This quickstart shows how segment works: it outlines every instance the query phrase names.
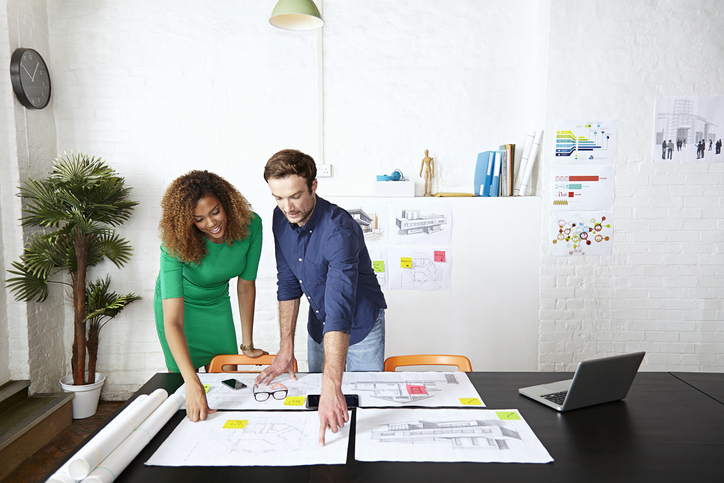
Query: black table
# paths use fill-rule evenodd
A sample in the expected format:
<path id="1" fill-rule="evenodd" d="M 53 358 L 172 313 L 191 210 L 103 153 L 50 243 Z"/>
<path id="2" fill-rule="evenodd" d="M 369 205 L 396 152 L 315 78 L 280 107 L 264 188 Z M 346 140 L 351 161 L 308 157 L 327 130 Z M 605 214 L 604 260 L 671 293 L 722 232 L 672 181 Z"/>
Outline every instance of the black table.
<path id="1" fill-rule="evenodd" d="M 525 482 L 635 481 L 640 482 L 722 481 L 724 473 L 724 404 L 670 373 L 639 373 L 626 399 L 622 401 L 561 413 L 519 395 L 517 388 L 568 378 L 570 373 L 493 373 L 477 372 L 468 374 L 489 409 L 518 409 L 555 461 L 549 464 L 483 463 L 432 463 L 358 462 L 354 460 L 354 425 L 352 429 L 347 464 L 288 467 L 150 467 L 143 465 L 185 416 L 185 411 L 179 411 L 119 477 L 116 482 L 137 482 L 246 481 L 298 483 L 303 482 L 412 482 L 416 483 L 456 481 Z M 160 386 L 171 393 L 183 382 L 179 374 L 158 373 L 134 395 L 147 394 Z M 724 374 L 710 374 L 705 377 L 691 377 L 700 384 L 718 388 L 724 383 Z"/>
<path id="2" fill-rule="evenodd" d="M 724 373 L 678 372 L 669 372 L 675 377 L 679 379 L 721 403 L 724 404 Z"/>

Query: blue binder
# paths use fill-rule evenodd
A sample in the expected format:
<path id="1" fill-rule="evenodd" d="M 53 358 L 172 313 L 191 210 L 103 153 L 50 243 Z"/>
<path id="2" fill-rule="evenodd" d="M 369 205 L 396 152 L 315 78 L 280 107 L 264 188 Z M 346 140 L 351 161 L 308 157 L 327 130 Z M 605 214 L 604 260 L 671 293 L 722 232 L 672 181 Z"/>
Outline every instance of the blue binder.
<path id="1" fill-rule="evenodd" d="M 473 192 L 478 196 L 489 196 L 492 179 L 492 170 L 494 162 L 494 151 L 486 151 L 478 154 L 475 171 Z"/>

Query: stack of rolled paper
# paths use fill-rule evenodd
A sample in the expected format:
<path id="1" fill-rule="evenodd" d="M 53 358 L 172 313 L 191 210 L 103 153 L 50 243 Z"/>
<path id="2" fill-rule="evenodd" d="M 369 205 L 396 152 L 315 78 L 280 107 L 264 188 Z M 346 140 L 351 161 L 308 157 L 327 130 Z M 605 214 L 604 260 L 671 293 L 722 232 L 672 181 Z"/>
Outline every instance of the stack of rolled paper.
<path id="1" fill-rule="evenodd" d="M 164 389 L 158 389 L 149 395 L 141 395 L 132 402 L 85 445 L 64 465 L 47 480 L 51 483 L 73 483 L 80 480 L 90 482 L 112 482 L 140 452 L 181 406 L 185 402 L 183 396 L 174 394 L 170 398 Z"/>

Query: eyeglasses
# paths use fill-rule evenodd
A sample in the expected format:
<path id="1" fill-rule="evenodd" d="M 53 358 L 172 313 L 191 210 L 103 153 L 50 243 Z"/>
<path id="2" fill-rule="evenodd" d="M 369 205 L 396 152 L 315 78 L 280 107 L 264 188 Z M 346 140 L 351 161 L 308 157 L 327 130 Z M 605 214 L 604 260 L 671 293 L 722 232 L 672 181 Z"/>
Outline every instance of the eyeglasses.
<path id="1" fill-rule="evenodd" d="M 255 400 L 259 402 L 263 402 L 269 399 L 270 396 L 277 400 L 282 400 L 286 398 L 288 393 L 288 389 L 282 383 L 276 383 L 270 387 L 268 391 L 260 390 L 258 385 L 256 383 L 253 387 L 253 392 Z"/>

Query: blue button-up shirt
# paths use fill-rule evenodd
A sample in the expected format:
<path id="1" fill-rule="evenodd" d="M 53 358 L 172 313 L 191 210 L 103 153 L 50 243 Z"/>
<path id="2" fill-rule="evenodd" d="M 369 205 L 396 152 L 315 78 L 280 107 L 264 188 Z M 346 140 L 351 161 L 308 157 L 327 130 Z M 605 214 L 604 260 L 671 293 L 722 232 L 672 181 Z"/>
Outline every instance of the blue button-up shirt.
<path id="1" fill-rule="evenodd" d="M 340 331 L 350 335 L 350 346 L 364 339 L 373 327 L 380 309 L 386 308 L 385 299 L 373 270 L 371 261 L 360 226 L 345 210 L 317 196 L 316 205 L 310 218 L 304 225 L 290 224 L 278 206 L 273 212 L 273 231 L 275 240 L 278 286 L 277 297 L 278 301 L 294 300 L 306 296 L 310 305 L 308 321 L 308 332 L 317 343 L 322 343 L 323 334 L 329 331 Z"/>

